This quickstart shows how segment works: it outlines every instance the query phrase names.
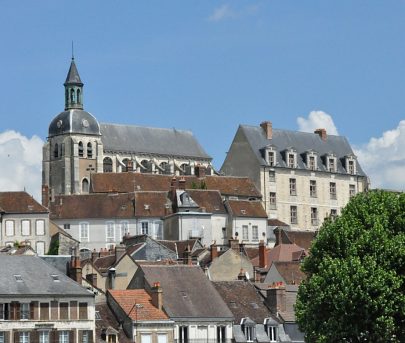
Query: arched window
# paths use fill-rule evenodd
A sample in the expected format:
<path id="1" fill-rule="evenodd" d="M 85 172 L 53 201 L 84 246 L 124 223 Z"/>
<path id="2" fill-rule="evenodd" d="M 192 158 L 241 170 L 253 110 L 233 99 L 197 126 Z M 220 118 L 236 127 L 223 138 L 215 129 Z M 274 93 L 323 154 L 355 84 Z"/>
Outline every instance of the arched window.
<path id="1" fill-rule="evenodd" d="M 70 91 L 70 102 L 73 103 L 74 103 L 74 97 L 75 95 L 73 87 Z"/>
<path id="2" fill-rule="evenodd" d="M 93 157 L 93 153 L 92 144 L 89 142 L 87 145 L 87 158 L 91 158 Z"/>
<path id="3" fill-rule="evenodd" d="M 54 147 L 54 158 L 58 158 L 59 154 L 59 148 L 57 142 Z"/>
<path id="4" fill-rule="evenodd" d="M 184 163 L 180 165 L 180 175 L 188 175 L 188 173 L 189 165 L 186 163 Z"/>
<path id="5" fill-rule="evenodd" d="M 69 101 L 69 93 L 67 88 L 65 91 L 65 103 L 67 104 Z"/>
<path id="6" fill-rule="evenodd" d="M 89 180 L 88 182 L 87 178 L 84 178 L 82 181 L 82 193 L 89 193 Z"/>
<path id="7" fill-rule="evenodd" d="M 127 159 L 123 159 L 122 162 L 125 165 L 123 166 L 122 167 L 122 172 L 128 172 L 129 170 L 130 161 Z"/>
<path id="8" fill-rule="evenodd" d="M 159 170 L 159 173 L 164 174 L 169 174 L 169 164 L 166 162 L 162 162 L 159 164 L 159 168 L 160 166 L 161 170 Z"/>
<path id="9" fill-rule="evenodd" d="M 79 157 L 83 157 L 84 156 L 83 143 L 80 141 L 78 144 L 78 153 Z"/>
<path id="10" fill-rule="evenodd" d="M 113 164 L 112 159 L 108 157 L 106 157 L 105 159 L 104 157 L 103 164 L 103 172 L 107 173 L 108 172 L 112 172 L 112 168 Z"/>
<path id="11" fill-rule="evenodd" d="M 82 102 L 80 100 L 80 89 L 77 89 L 76 93 L 76 97 L 77 103 L 78 103 Z"/>
<path id="12" fill-rule="evenodd" d="M 142 160 L 141 163 L 141 172 L 144 173 L 148 173 L 149 171 L 149 162 L 146 160 Z"/>

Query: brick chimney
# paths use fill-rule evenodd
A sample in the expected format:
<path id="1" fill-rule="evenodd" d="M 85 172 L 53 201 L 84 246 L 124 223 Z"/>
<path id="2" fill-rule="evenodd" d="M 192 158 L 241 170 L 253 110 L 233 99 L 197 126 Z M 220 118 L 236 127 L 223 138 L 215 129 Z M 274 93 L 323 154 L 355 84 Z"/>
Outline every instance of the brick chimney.
<path id="1" fill-rule="evenodd" d="M 188 244 L 183 253 L 183 263 L 188 265 L 192 265 L 192 261 L 191 250 L 189 245 Z"/>
<path id="2" fill-rule="evenodd" d="M 213 244 L 211 244 L 211 262 L 218 257 L 218 250 L 215 240 Z"/>
<path id="3" fill-rule="evenodd" d="M 163 292 L 159 282 L 155 282 L 152 287 L 151 290 L 152 305 L 156 307 L 157 309 L 162 310 L 163 304 Z"/>
<path id="4" fill-rule="evenodd" d="M 286 311 L 286 290 L 285 285 L 281 282 L 279 282 L 274 284 L 267 289 L 265 302 L 266 302 L 271 312 L 276 313 L 281 311 L 282 312 Z"/>
<path id="5" fill-rule="evenodd" d="M 172 179 L 171 178 L 170 191 L 170 197 L 173 205 L 173 207 L 176 201 L 176 197 L 177 183 L 177 179 L 174 175 Z"/>
<path id="6" fill-rule="evenodd" d="M 82 280 L 82 269 L 79 256 L 76 256 L 76 255 L 75 251 L 73 256 L 71 256 L 71 260 L 69 266 L 69 274 L 70 278 L 77 282 L 81 284 Z"/>
<path id="7" fill-rule="evenodd" d="M 267 253 L 265 244 L 263 240 L 261 240 L 259 244 L 259 267 L 261 268 L 265 268 L 267 265 Z"/>
<path id="8" fill-rule="evenodd" d="M 42 188 L 42 205 L 48 208 L 49 206 L 49 187 L 47 185 L 43 185 Z"/>
<path id="9" fill-rule="evenodd" d="M 202 178 L 206 176 L 206 167 L 201 165 L 197 165 L 195 168 L 195 174 L 198 178 Z"/>
<path id="10" fill-rule="evenodd" d="M 86 276 L 86 280 L 95 287 L 97 287 L 97 274 L 95 273 L 90 273 L 92 274 L 87 274 Z"/>
<path id="11" fill-rule="evenodd" d="M 266 138 L 269 140 L 273 139 L 272 138 L 272 123 L 269 121 L 265 121 L 260 124 L 260 125 L 263 129 L 265 133 Z"/>
<path id="12" fill-rule="evenodd" d="M 179 181 L 179 189 L 184 190 L 185 190 L 186 186 L 186 179 L 183 177 L 181 177 Z"/>
<path id="13" fill-rule="evenodd" d="M 321 128 L 314 130 L 314 133 L 319 135 L 320 138 L 324 141 L 328 140 L 327 139 L 327 134 L 326 129 L 322 128 Z"/>

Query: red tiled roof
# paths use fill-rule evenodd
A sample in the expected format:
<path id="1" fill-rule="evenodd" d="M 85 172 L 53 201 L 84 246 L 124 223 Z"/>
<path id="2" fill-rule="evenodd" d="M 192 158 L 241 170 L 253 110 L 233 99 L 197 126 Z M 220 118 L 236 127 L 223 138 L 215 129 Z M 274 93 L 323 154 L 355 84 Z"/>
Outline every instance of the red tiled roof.
<path id="1" fill-rule="evenodd" d="M 302 272 L 300 266 L 301 268 L 301 263 L 298 261 L 274 261 L 273 264 L 286 283 L 287 284 L 294 284 L 299 285 L 306 277 L 305 273 Z"/>
<path id="2" fill-rule="evenodd" d="M 168 197 L 168 191 L 160 192 L 151 191 L 145 192 L 141 191 L 141 192 L 135 191 L 135 215 L 138 217 L 162 217 L 172 213 L 172 206 L 170 201 Z"/>
<path id="3" fill-rule="evenodd" d="M 168 316 L 161 310 L 152 305 L 151 296 L 143 289 L 136 289 L 132 290 L 108 290 L 108 291 L 114 299 L 131 319 L 139 321 L 146 321 L 163 320 L 168 319 Z M 142 305 L 135 310 L 134 307 L 135 303 L 136 304 Z M 164 298 L 164 292 L 163 295 Z"/>
<path id="4" fill-rule="evenodd" d="M 268 219 L 268 226 L 289 226 L 289 224 L 287 224 L 277 219 Z"/>
<path id="5" fill-rule="evenodd" d="M 234 217 L 246 217 L 267 218 L 267 214 L 263 207 L 261 202 L 259 201 L 233 200 L 229 200 L 228 203 L 232 213 Z"/>
<path id="6" fill-rule="evenodd" d="M 45 207 L 38 203 L 32 196 L 25 192 L 0 192 L 0 212 L 11 213 L 46 213 L 49 211 Z"/>
<path id="7" fill-rule="evenodd" d="M 218 213 L 223 214 L 227 212 L 224 205 L 222 199 L 220 192 L 216 190 L 201 190 L 187 189 L 187 192 L 200 208 L 205 208 L 206 212 L 212 213 L 214 214 Z"/>

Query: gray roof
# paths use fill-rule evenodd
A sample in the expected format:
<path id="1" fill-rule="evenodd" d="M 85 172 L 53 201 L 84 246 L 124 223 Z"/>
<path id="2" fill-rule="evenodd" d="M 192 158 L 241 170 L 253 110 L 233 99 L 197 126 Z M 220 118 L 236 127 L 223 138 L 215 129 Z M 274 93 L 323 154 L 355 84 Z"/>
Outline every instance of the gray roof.
<path id="1" fill-rule="evenodd" d="M 114 152 L 141 153 L 168 156 L 172 156 L 191 157 L 200 159 L 211 160 L 211 158 L 204 150 L 190 131 L 186 131 L 174 129 L 156 128 L 127 125 L 101 123 L 102 140 L 105 151 Z"/>
<path id="2" fill-rule="evenodd" d="M 40 258 L 50 265 L 64 274 L 67 274 L 68 270 L 67 264 L 69 263 L 71 259 L 71 255 L 43 255 L 38 257 L 40 257 Z"/>
<path id="3" fill-rule="evenodd" d="M 199 267 L 184 265 L 165 266 L 159 265 L 141 265 L 145 278 L 149 285 L 153 285 L 156 282 L 160 282 L 163 292 L 163 306 L 165 311 L 171 319 L 176 318 L 180 319 L 183 318 L 189 320 L 207 319 L 212 320 L 232 320 L 233 316 L 225 303 L 212 284 Z"/>
<path id="4" fill-rule="evenodd" d="M 81 80 L 76 66 L 73 57 L 71 63 L 65 82 L 65 85 L 70 84 L 74 84 L 82 86 L 83 84 Z"/>
<path id="5" fill-rule="evenodd" d="M 77 109 L 71 109 L 60 113 L 52 120 L 49 126 L 48 137 L 70 133 L 78 134 L 95 135 L 100 136 L 100 127 L 96 118 L 91 114 L 83 110 Z"/>
<path id="6" fill-rule="evenodd" d="M 86 289 L 50 265 L 40 258 L 35 256 L 14 256 L 0 255 L 0 263 L 1 267 L 0 280 L 0 296 L 16 296 L 20 297 L 43 296 L 49 297 L 52 296 L 62 296 L 93 297 L 94 295 Z M 57 276 L 57 282 L 51 275 Z M 19 274 L 21 281 L 17 281 Z"/>
<path id="7" fill-rule="evenodd" d="M 353 151 L 346 137 L 334 135 L 328 135 L 325 141 L 320 138 L 318 134 L 305 132 L 276 129 L 272 129 L 272 140 L 267 139 L 264 130 L 259 126 L 255 126 L 241 125 L 240 127 L 257 157 L 261 165 L 268 165 L 262 154 L 262 149 L 268 146 L 274 146 L 277 151 L 276 155 L 277 167 L 288 167 L 284 157 L 281 153 L 289 148 L 294 148 L 297 153 L 297 169 L 306 169 L 304 154 L 311 150 L 317 153 L 317 160 L 318 170 L 323 171 L 327 171 L 325 164 L 322 160 L 323 156 L 330 153 L 335 153 L 337 160 L 337 172 L 347 174 L 343 162 L 344 157 L 350 155 L 354 155 Z M 357 175 L 366 176 L 357 161 Z"/>

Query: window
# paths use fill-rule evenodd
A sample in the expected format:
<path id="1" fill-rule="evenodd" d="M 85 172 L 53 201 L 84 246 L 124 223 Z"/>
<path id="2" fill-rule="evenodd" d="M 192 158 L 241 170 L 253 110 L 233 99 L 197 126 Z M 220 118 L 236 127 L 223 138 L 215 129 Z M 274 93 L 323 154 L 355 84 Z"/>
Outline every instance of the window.
<path id="1" fill-rule="evenodd" d="M 336 183 L 334 182 L 330 182 L 330 199 L 336 200 L 337 198 L 336 187 Z"/>
<path id="2" fill-rule="evenodd" d="M 291 224 L 297 224 L 297 206 L 290 206 L 290 220 Z"/>
<path id="3" fill-rule="evenodd" d="M 348 173 L 351 174 L 355 174 L 355 167 L 354 162 L 353 160 L 349 160 L 348 163 Z"/>
<path id="4" fill-rule="evenodd" d="M 316 181 L 314 180 L 310 180 L 310 197 L 316 198 L 317 196 L 317 190 Z"/>
<path id="5" fill-rule="evenodd" d="M 266 332 L 269 338 L 270 342 L 277 342 L 277 326 L 267 325 L 266 326 Z"/>
<path id="6" fill-rule="evenodd" d="M 83 157 L 84 155 L 83 143 L 80 141 L 78 144 L 78 153 L 79 157 Z"/>
<path id="7" fill-rule="evenodd" d="M 311 208 L 311 225 L 316 226 L 318 225 L 318 209 L 316 208 Z"/>
<path id="8" fill-rule="evenodd" d="M 83 331 L 82 334 L 81 339 L 82 337 L 81 342 L 82 343 L 89 343 L 89 332 L 87 331 Z"/>
<path id="9" fill-rule="evenodd" d="M 163 238 L 163 223 L 159 221 L 160 222 L 155 222 L 155 239 L 162 240 Z"/>
<path id="10" fill-rule="evenodd" d="M 45 253 L 45 242 L 41 241 L 38 241 L 35 243 L 36 245 L 35 249 L 37 254 L 40 255 L 44 255 Z"/>
<path id="11" fill-rule="evenodd" d="M 106 225 L 106 240 L 107 242 L 111 242 L 115 240 L 115 232 L 114 223 L 112 222 L 107 222 Z"/>
<path id="12" fill-rule="evenodd" d="M 269 203 L 270 209 L 274 209 L 273 210 L 277 208 L 276 203 L 276 193 L 274 192 L 270 192 L 269 197 Z"/>
<path id="13" fill-rule="evenodd" d="M 87 303 L 79 303 L 79 319 L 88 319 Z"/>
<path id="14" fill-rule="evenodd" d="M 256 337 L 255 332 L 255 327 L 252 325 L 246 325 L 243 323 L 247 320 L 245 319 L 246 318 L 242 319 L 242 330 L 246 338 L 247 343 L 248 342 L 252 342 L 254 341 Z"/>
<path id="15" fill-rule="evenodd" d="M 91 158 L 93 157 L 93 153 L 92 144 L 89 142 L 87 145 L 87 158 Z"/>
<path id="16" fill-rule="evenodd" d="M 224 326 L 217 326 L 217 342 L 220 343 L 224 343 L 226 340 L 226 327 Z"/>
<path id="17" fill-rule="evenodd" d="M 60 304 L 59 302 L 59 315 L 61 320 L 65 320 L 69 319 L 69 315 L 68 313 L 69 307 L 69 303 L 65 302 L 61 302 Z"/>
<path id="18" fill-rule="evenodd" d="M 269 151 L 268 154 L 268 162 L 269 166 L 275 166 L 275 152 L 271 151 Z"/>
<path id="19" fill-rule="evenodd" d="M 121 229 L 121 238 L 127 235 L 128 233 L 129 235 L 129 222 L 127 221 L 123 221 L 120 223 Z"/>
<path id="20" fill-rule="evenodd" d="M 149 165 L 151 164 L 146 160 L 142 160 L 141 163 L 141 167 L 140 171 L 143 173 L 146 173 L 150 171 Z"/>
<path id="21" fill-rule="evenodd" d="M 30 221 L 28 220 L 22 220 L 21 223 L 21 232 L 22 236 L 29 236 L 30 234 Z"/>
<path id="22" fill-rule="evenodd" d="M 36 223 L 36 235 L 45 235 L 45 221 L 43 220 L 37 220 Z"/>
<path id="23" fill-rule="evenodd" d="M 66 223 L 62 226 L 64 226 L 64 230 L 70 230 L 70 224 L 68 223 Z"/>
<path id="24" fill-rule="evenodd" d="M 104 173 L 111 172 L 112 172 L 113 163 L 111 158 L 107 157 L 105 159 L 104 157 L 103 164 L 103 171 Z"/>
<path id="25" fill-rule="evenodd" d="M 63 330 L 64 331 L 59 331 L 59 343 L 69 343 L 69 331 Z"/>
<path id="26" fill-rule="evenodd" d="M 308 164 L 308 168 L 311 170 L 315 170 L 316 168 L 316 161 L 315 156 L 309 156 Z"/>
<path id="27" fill-rule="evenodd" d="M 269 180 L 270 182 L 274 182 L 276 181 L 276 177 L 275 172 L 274 170 L 270 170 L 269 173 Z"/>
<path id="28" fill-rule="evenodd" d="M 328 169 L 330 172 L 334 172 L 336 171 L 336 167 L 335 158 L 331 157 L 332 158 L 328 158 Z"/>
<path id="29" fill-rule="evenodd" d="M 4 332 L 0 332 L 0 343 L 5 343 L 5 333 Z"/>
<path id="30" fill-rule="evenodd" d="M 337 209 L 331 209 L 330 213 L 330 217 L 332 220 L 336 219 L 337 215 Z"/>
<path id="31" fill-rule="evenodd" d="M 25 332 L 26 331 L 22 332 L 19 332 L 19 343 L 29 343 L 30 341 L 30 337 L 29 332 Z"/>
<path id="32" fill-rule="evenodd" d="M 39 331 L 39 343 L 49 343 L 49 331 Z"/>
<path id="33" fill-rule="evenodd" d="M 85 241 L 88 242 L 89 240 L 89 224 L 87 223 L 80 223 L 80 240 L 81 242 Z"/>
<path id="34" fill-rule="evenodd" d="M 107 337 L 107 343 L 116 343 L 117 341 L 117 335 L 113 333 L 110 333 Z"/>
<path id="35" fill-rule="evenodd" d="M 5 221 L 6 233 L 5 231 L 6 236 L 14 236 L 14 221 L 12 220 L 7 220 Z"/>
<path id="36" fill-rule="evenodd" d="M 141 333 L 141 343 L 152 343 L 151 336 L 151 334 L 147 334 Z"/>
<path id="37" fill-rule="evenodd" d="M 158 333 L 157 336 L 157 343 L 167 343 L 167 334 L 162 334 Z"/>
<path id="38" fill-rule="evenodd" d="M 295 196 L 297 195 L 296 183 L 296 179 L 294 178 L 290 178 L 289 181 L 290 195 Z"/>
<path id="39" fill-rule="evenodd" d="M 179 333 L 178 338 L 179 336 L 179 342 L 177 343 L 187 343 L 188 341 L 188 327 L 186 326 L 179 326 Z"/>
<path id="40" fill-rule="evenodd" d="M 252 239 L 253 241 L 257 241 L 259 240 L 258 233 L 258 226 L 253 225 L 252 228 Z"/>
<path id="41" fill-rule="evenodd" d="M 141 234 L 144 235 L 148 235 L 149 233 L 149 226 L 148 224 L 150 223 L 146 222 L 141 222 Z"/>
<path id="42" fill-rule="evenodd" d="M 40 303 L 40 320 L 49 320 L 49 303 Z"/>
<path id="43" fill-rule="evenodd" d="M 355 197 L 356 191 L 356 186 L 352 184 L 350 185 L 349 186 L 349 196 L 351 199 L 354 195 Z"/>
<path id="44" fill-rule="evenodd" d="M 295 168 L 295 155 L 293 153 L 289 153 L 288 156 L 288 167 L 291 168 Z"/>
<path id="45" fill-rule="evenodd" d="M 30 319 L 30 304 L 28 303 L 21 303 L 20 306 L 20 319 L 26 320 Z"/>
<path id="46" fill-rule="evenodd" d="M 242 239 L 245 240 L 249 240 L 248 227 L 247 225 L 243 225 L 242 228 Z"/>
<path id="47" fill-rule="evenodd" d="M 76 99 L 77 103 L 80 103 L 80 89 L 77 89 L 76 93 L 77 95 L 76 94 Z"/>
<path id="48" fill-rule="evenodd" d="M 87 178 L 84 178 L 82 181 L 82 193 L 89 193 L 89 180 L 88 182 Z"/>
<path id="49" fill-rule="evenodd" d="M 54 158 L 58 158 L 59 152 L 59 148 L 57 142 L 54 147 Z"/>

